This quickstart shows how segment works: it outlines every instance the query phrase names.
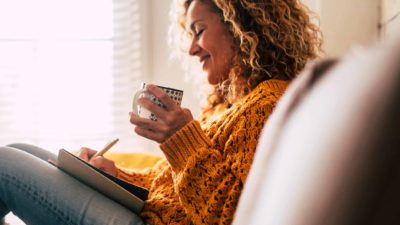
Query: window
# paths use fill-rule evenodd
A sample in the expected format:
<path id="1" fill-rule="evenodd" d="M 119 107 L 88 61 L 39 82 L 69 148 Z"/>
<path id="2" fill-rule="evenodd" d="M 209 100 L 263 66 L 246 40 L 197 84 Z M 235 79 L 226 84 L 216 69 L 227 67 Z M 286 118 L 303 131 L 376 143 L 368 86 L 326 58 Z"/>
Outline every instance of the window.
<path id="1" fill-rule="evenodd" d="M 115 137 L 120 138 L 119 149 L 128 150 L 143 150 L 131 146 L 142 146 L 141 139 L 134 135 L 128 116 L 133 92 L 139 85 L 138 81 L 142 80 L 142 45 L 140 0 L 14 0 L 0 2 L 0 146 L 14 142 L 22 142 L 35 144 L 55 152 L 60 148 L 75 149 L 84 146 L 99 148 Z"/>

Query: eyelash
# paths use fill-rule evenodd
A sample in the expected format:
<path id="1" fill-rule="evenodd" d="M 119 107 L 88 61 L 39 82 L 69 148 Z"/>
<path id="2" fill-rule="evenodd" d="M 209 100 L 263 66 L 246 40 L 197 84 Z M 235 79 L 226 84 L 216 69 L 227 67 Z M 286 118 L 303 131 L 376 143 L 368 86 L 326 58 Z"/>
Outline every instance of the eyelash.
<path id="1" fill-rule="evenodd" d="M 195 34 L 196 37 L 198 37 L 203 33 L 205 29 L 202 29 L 200 30 L 196 33 Z"/>

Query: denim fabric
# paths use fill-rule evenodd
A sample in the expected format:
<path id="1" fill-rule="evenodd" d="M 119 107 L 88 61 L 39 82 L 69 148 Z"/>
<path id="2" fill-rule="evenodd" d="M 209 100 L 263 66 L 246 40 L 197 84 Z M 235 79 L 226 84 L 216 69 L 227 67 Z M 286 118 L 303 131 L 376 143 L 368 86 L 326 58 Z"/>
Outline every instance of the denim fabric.
<path id="1" fill-rule="evenodd" d="M 0 147 L 0 218 L 10 211 L 11 211 L 29 225 L 96 225 L 111 224 L 116 225 L 143 224 L 142 220 L 135 214 L 129 210 L 92 189 L 66 174 L 47 162 L 48 157 L 54 159 L 54 155 L 36 147 L 28 145 L 15 144 L 7 147 Z"/>

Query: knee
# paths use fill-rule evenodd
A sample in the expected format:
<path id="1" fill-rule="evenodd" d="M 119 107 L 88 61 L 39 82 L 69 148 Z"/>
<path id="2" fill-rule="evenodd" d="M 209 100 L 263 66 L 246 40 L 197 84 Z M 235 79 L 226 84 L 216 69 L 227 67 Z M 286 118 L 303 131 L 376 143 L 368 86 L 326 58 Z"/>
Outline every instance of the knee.
<path id="1" fill-rule="evenodd" d="M 30 155 L 23 151 L 19 149 L 11 147 L 5 146 L 1 147 L 0 148 L 0 172 L 4 172 L 1 170 L 10 169 L 15 169 L 20 166 L 23 165 L 31 165 L 30 161 L 32 158 Z"/>
<path id="2" fill-rule="evenodd" d="M 36 157 L 42 159 L 46 161 L 49 159 L 56 160 L 56 155 L 46 150 L 36 146 L 30 144 L 20 143 L 14 143 L 7 146 L 9 147 L 20 150 Z"/>
<path id="3" fill-rule="evenodd" d="M 0 154 L 3 156 L 10 154 L 19 154 L 16 152 L 19 152 L 24 149 L 25 148 L 23 148 L 25 144 L 15 143 L 16 144 L 11 144 L 4 146 L 0 146 Z"/>
<path id="4" fill-rule="evenodd" d="M 0 158 L 5 160 L 14 154 L 16 149 L 12 148 L 13 147 L 4 146 L 0 146 Z"/>
<path id="5" fill-rule="evenodd" d="M 12 145 L 8 145 L 6 146 L 0 146 L 0 158 L 5 159 L 13 159 L 26 156 L 26 155 L 30 155 L 25 153 L 28 153 L 26 152 L 22 149 L 15 147 Z"/>
<path id="6" fill-rule="evenodd" d="M 1 153 L 6 152 L 12 151 L 12 147 L 6 146 L 0 146 L 0 151 Z"/>
<path id="7" fill-rule="evenodd" d="M 15 148 L 20 149 L 26 149 L 32 147 L 32 145 L 23 143 L 11 143 L 13 144 L 8 144 L 7 147 Z"/>

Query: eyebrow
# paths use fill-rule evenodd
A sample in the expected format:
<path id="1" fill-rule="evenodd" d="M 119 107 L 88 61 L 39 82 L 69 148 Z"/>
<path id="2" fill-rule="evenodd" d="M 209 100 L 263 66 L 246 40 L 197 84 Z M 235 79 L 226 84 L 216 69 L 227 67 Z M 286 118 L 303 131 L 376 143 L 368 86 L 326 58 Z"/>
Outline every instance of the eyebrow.
<path id="1" fill-rule="evenodd" d="M 195 27 L 194 27 L 197 22 L 204 21 L 201 19 L 199 19 L 194 21 L 190 24 L 190 28 L 193 32 L 195 29 Z"/>

